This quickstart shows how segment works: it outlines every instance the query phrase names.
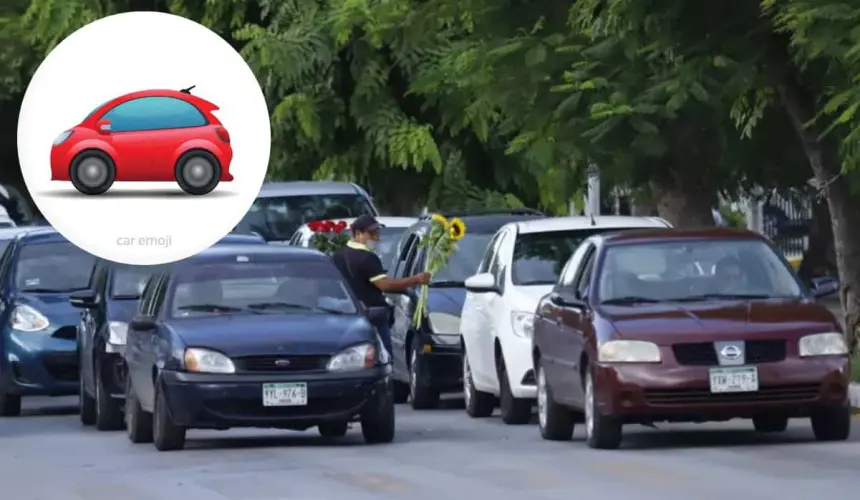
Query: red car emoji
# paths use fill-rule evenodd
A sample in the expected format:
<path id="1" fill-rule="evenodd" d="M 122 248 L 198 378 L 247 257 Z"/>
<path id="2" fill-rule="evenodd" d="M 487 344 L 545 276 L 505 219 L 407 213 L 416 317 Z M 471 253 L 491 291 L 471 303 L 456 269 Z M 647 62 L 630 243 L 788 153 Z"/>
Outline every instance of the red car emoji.
<path id="1" fill-rule="evenodd" d="M 191 87 L 180 91 L 168 90 L 149 90 L 130 93 L 113 99 L 95 109 L 78 125 L 60 134 L 54 142 L 51 153 L 51 178 L 55 181 L 71 181 L 76 189 L 85 195 L 98 195 L 106 192 L 115 181 L 176 182 L 187 194 L 200 195 L 209 193 L 221 182 L 233 181 L 229 169 L 233 154 L 228 132 L 212 112 L 219 109 L 216 105 L 191 94 Z"/>

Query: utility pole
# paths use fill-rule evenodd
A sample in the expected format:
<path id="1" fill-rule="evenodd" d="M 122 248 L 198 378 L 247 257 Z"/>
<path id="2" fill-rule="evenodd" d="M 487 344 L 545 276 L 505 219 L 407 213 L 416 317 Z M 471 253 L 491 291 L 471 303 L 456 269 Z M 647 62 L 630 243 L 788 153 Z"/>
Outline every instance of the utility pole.
<path id="1" fill-rule="evenodd" d="M 585 216 L 596 216 L 600 215 L 601 208 L 600 191 L 600 176 L 597 166 L 593 164 L 589 166 L 588 175 L 587 194 L 585 208 Z"/>

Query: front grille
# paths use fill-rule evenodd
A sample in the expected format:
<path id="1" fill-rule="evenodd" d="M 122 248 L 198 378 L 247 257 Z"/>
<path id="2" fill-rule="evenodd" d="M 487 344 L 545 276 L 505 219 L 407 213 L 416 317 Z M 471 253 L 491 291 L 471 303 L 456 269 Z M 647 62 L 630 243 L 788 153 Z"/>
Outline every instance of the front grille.
<path id="1" fill-rule="evenodd" d="M 812 401 L 818 398 L 820 391 L 820 384 L 797 384 L 779 386 L 761 387 L 756 392 L 728 393 L 711 393 L 709 389 L 645 390 L 645 396 L 648 403 L 652 405 L 706 405 L 711 404 L 757 402 L 765 403 L 796 402 Z"/>
<path id="2" fill-rule="evenodd" d="M 64 326 L 57 329 L 52 335 L 52 337 L 62 339 L 72 340 L 76 340 L 77 336 L 77 326 Z"/>
<path id="3" fill-rule="evenodd" d="M 262 372 L 305 372 L 325 370 L 327 364 L 329 360 L 329 356 L 251 356 L 247 357 L 241 357 L 234 360 L 239 371 Z"/>
<path id="4" fill-rule="evenodd" d="M 688 343 L 674 344 L 672 348 L 677 362 L 681 365 L 714 366 L 719 364 L 714 343 L 710 342 L 703 342 L 699 343 Z M 786 340 L 751 340 L 745 342 L 745 364 L 757 364 L 783 361 L 786 356 Z"/>
<path id="5" fill-rule="evenodd" d="M 78 380 L 78 359 L 75 353 L 70 354 L 46 354 L 41 357 L 42 362 L 46 370 L 52 378 L 58 381 L 67 382 L 73 382 Z"/>

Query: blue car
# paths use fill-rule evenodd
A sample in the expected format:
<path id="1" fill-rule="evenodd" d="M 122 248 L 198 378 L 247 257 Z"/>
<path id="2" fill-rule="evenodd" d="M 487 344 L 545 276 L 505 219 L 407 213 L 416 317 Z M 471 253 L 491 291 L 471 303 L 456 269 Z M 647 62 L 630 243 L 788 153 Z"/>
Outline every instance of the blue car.
<path id="1" fill-rule="evenodd" d="M 53 229 L 30 228 L 14 237 L 6 248 L 0 263 L 2 278 L 0 285 L 0 322 L 2 326 L 2 337 L 0 369 L 2 380 L 0 387 L 0 414 L 7 416 L 20 415 L 22 396 L 61 396 L 78 394 L 78 365 L 76 351 L 76 330 L 81 317 L 68 301 L 71 293 L 89 288 L 96 259 L 73 245 Z"/>
<path id="2" fill-rule="evenodd" d="M 316 426 L 322 436 L 335 437 L 346 434 L 350 422 L 359 421 L 366 443 L 391 442 L 394 437 L 394 405 L 390 381 L 390 359 L 371 323 L 387 317 L 387 308 L 365 309 L 350 291 L 331 259 L 318 251 L 277 245 L 217 246 L 162 270 L 150 278 L 142 294 L 138 313 L 129 324 L 124 357 L 128 371 L 125 401 L 125 423 L 132 443 L 153 442 L 159 451 L 184 448 L 187 428 L 227 429 L 234 427 L 265 427 L 302 430 Z"/>

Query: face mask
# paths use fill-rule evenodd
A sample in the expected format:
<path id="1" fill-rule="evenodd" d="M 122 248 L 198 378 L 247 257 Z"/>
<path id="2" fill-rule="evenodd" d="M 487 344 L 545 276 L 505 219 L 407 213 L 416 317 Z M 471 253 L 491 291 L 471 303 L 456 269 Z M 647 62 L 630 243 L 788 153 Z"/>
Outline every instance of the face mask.
<path id="1" fill-rule="evenodd" d="M 366 243 L 366 245 L 369 249 L 374 250 L 377 248 L 377 243 L 379 243 L 375 240 L 368 240 Z"/>

